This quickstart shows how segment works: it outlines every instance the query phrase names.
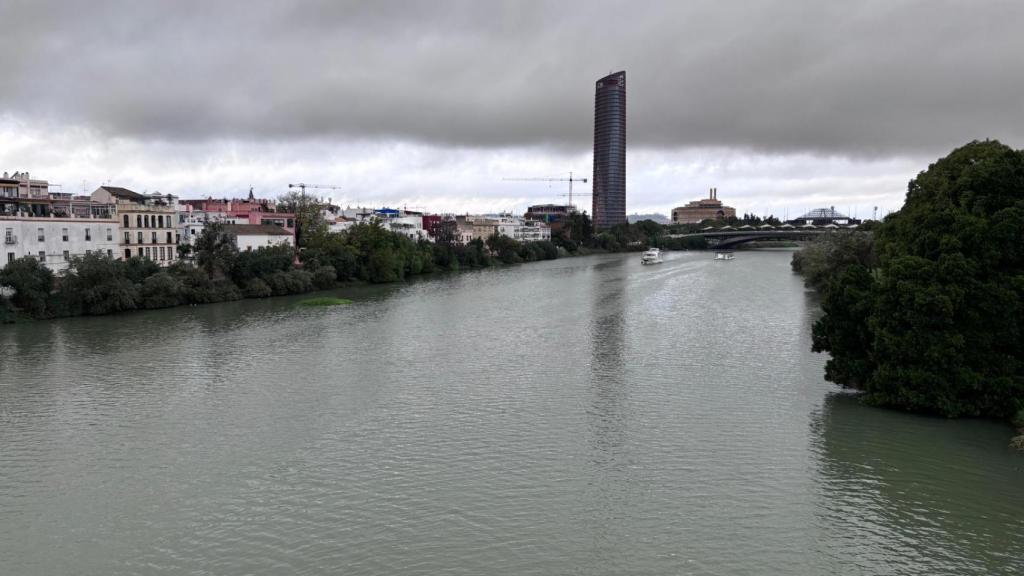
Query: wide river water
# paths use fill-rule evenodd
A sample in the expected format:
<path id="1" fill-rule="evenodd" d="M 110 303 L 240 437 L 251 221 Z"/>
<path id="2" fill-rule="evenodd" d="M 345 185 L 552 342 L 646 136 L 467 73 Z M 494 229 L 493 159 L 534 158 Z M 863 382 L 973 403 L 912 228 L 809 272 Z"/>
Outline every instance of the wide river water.
<path id="1" fill-rule="evenodd" d="M 237 574 L 702 574 L 731 575 L 1024 574 L 1024 456 L 1006 448 L 1013 430 L 998 423 L 927 418 L 867 407 L 822 379 L 825 357 L 810 352 L 809 328 L 818 311 L 815 298 L 789 270 L 790 251 L 747 251 L 730 262 L 714 262 L 708 252 L 669 253 L 663 265 L 642 267 L 637 254 L 584 257 L 442 276 L 406 284 L 337 290 L 355 304 L 328 308 L 298 307 L 296 297 L 0 327 L 0 575 Z"/>

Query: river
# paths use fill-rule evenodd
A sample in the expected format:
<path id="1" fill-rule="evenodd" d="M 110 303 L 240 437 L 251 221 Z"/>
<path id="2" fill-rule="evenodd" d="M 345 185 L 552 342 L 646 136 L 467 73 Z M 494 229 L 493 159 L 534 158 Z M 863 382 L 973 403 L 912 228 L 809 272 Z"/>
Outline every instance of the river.
<path id="1" fill-rule="evenodd" d="M 746 251 L 730 262 L 714 262 L 708 252 L 669 252 L 663 265 L 642 267 L 637 254 L 591 256 L 441 276 L 400 285 L 335 290 L 355 303 L 343 307 L 300 308 L 292 297 L 0 327 L 0 573 L 16 575 L 218 574 L 788 574 L 1024 574 L 1024 456 L 1006 449 L 1012 430 L 995 422 L 938 420 L 867 407 L 822 379 L 824 356 L 810 353 L 809 328 L 819 308 L 790 269 L 788 251 Z"/>

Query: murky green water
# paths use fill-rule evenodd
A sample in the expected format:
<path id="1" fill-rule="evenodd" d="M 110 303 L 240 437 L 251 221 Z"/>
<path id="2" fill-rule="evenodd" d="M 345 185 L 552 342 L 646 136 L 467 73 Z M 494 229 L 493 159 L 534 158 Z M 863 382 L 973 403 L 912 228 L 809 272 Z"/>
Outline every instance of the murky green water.
<path id="1" fill-rule="evenodd" d="M 930 419 L 863 407 L 822 379 L 823 357 L 809 353 L 809 325 L 817 306 L 788 268 L 788 252 L 741 252 L 733 262 L 713 262 L 708 253 L 671 253 L 661 266 L 640 267 L 637 254 L 588 257 L 448 276 L 401 286 L 337 291 L 356 303 L 340 307 L 298 307 L 292 298 L 0 327 L 0 574 L 29 574 L 1003 574 L 1024 574 L 1024 457 L 1005 448 L 1012 430 L 994 423 Z"/>

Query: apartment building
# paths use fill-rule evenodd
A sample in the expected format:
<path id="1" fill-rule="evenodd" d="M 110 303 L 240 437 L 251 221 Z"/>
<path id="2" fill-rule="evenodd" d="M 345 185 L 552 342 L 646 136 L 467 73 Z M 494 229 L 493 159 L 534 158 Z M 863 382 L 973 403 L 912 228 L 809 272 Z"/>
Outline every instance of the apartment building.
<path id="1" fill-rule="evenodd" d="M 163 266 L 169 265 L 178 259 L 176 248 L 180 241 L 180 234 L 178 226 L 178 201 L 176 196 L 165 194 L 144 195 L 125 188 L 109 186 L 102 186 L 91 194 L 92 200 L 98 203 L 106 203 L 114 206 L 115 216 L 120 227 L 119 256 L 127 259 L 134 256 L 147 258 Z"/>
<path id="2" fill-rule="evenodd" d="M 73 257 L 95 252 L 116 258 L 118 247 L 118 226 L 112 205 L 94 202 L 92 198 L 51 191 L 46 180 L 31 180 L 26 172 L 12 175 L 5 174 L 0 180 L 0 232 L 3 240 L 0 267 L 16 259 L 28 256 L 36 258 L 54 272 L 64 271 Z"/>

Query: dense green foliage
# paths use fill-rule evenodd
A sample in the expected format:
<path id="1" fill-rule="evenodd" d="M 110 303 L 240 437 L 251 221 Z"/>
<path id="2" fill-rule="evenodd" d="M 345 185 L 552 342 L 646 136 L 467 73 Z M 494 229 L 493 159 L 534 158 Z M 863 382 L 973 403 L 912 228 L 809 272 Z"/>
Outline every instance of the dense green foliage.
<path id="1" fill-rule="evenodd" d="M 307 237 L 307 243 L 302 252 L 302 260 L 308 269 L 316 271 L 328 265 L 334 268 L 338 280 L 361 280 L 373 283 L 401 281 L 412 276 L 439 271 L 451 271 L 487 267 L 499 262 L 508 264 L 558 258 L 558 248 L 550 241 L 522 243 L 504 236 L 493 236 L 485 241 L 477 239 L 465 245 L 454 243 L 414 241 L 402 235 L 390 232 L 377 223 L 358 224 L 341 234 L 322 232 Z"/>
<path id="2" fill-rule="evenodd" d="M 296 269 L 292 246 L 267 247 L 239 253 L 232 237 L 224 233 L 219 225 L 208 226 L 197 242 L 196 254 L 199 267 L 181 261 L 163 269 L 151 260 L 136 257 L 120 261 L 98 253 L 72 258 L 68 269 L 57 277 L 32 257 L 17 259 L 0 271 L 0 284 L 15 289 L 12 299 L 0 298 L 0 321 L 14 321 L 14 308 L 33 318 L 107 314 L 138 309 L 150 309 L 234 300 L 244 297 L 261 297 L 308 292 L 318 288 L 330 288 L 336 283 L 333 268 L 325 265 L 315 272 Z"/>
<path id="3" fill-rule="evenodd" d="M 841 231 L 818 237 L 816 241 L 793 255 L 791 266 L 795 272 L 802 274 L 807 285 L 823 292 L 828 282 L 840 274 L 849 266 L 857 264 L 869 270 L 876 268 L 877 262 L 874 254 L 873 235 L 858 231 Z"/>
<path id="4" fill-rule="evenodd" d="M 810 249 L 794 260 L 794 269 L 805 274 L 809 284 L 822 291 L 824 316 L 813 327 L 814 350 L 831 353 L 825 376 L 838 383 L 865 391 L 868 399 L 882 405 L 949 416 L 982 416 L 1011 419 L 1024 409 L 1024 154 L 994 141 L 972 142 L 935 163 L 910 182 L 904 207 L 875 228 L 874 241 L 850 240 Z"/>
<path id="5" fill-rule="evenodd" d="M 0 272 L 0 286 L 7 286 L 14 289 L 14 294 L 9 303 L 34 316 L 42 316 L 46 308 L 46 304 L 53 282 L 53 273 L 42 264 L 34 258 L 21 258 L 7 264 Z"/>
<path id="6" fill-rule="evenodd" d="M 100 314 L 301 293 L 332 288 L 339 282 L 357 280 L 375 283 L 402 281 L 415 275 L 555 259 L 566 253 L 579 254 L 594 250 L 613 251 L 642 250 L 650 246 L 674 249 L 705 248 L 704 240 L 669 238 L 664 227 L 650 220 L 619 226 L 595 235 L 588 215 L 575 213 L 567 227 L 551 241 L 523 242 L 497 235 L 463 244 L 441 238 L 438 242 L 414 241 L 403 235 L 391 232 L 378 223 L 357 224 L 343 233 L 330 233 L 319 216 L 323 207 L 308 195 L 292 194 L 282 199 L 281 210 L 295 211 L 303 232 L 298 264 L 295 251 L 291 246 L 266 247 L 239 252 L 235 238 L 219 223 L 208 224 L 192 248 L 178 250 L 194 259 L 195 265 L 182 260 L 164 269 L 150 260 L 136 257 L 123 261 L 95 254 L 73 258 L 67 271 L 56 277 L 34 258 L 26 257 L 9 264 L 0 273 L 0 285 L 14 289 L 11 299 L 0 296 L 0 322 L 13 322 L 19 313 L 36 318 Z"/>

